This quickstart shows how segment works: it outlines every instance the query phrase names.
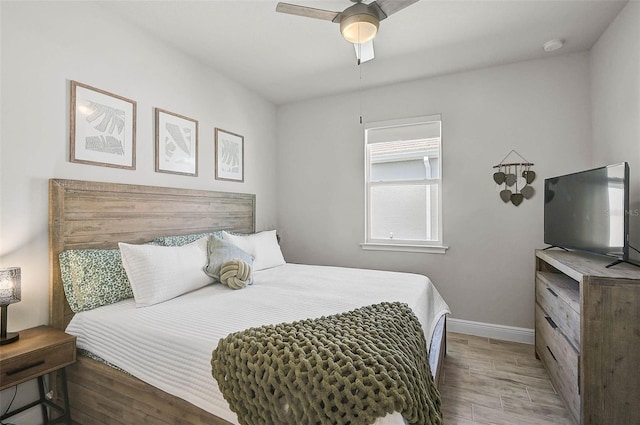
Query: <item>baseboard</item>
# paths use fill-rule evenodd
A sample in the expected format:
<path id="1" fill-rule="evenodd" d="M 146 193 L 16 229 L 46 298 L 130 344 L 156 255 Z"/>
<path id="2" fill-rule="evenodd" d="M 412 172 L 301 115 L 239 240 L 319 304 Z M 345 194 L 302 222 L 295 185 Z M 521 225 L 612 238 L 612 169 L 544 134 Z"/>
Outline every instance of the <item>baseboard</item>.
<path id="1" fill-rule="evenodd" d="M 516 327 L 487 323 L 451 318 L 447 319 L 447 331 L 496 339 L 523 343 L 530 344 L 534 344 L 534 329 Z"/>

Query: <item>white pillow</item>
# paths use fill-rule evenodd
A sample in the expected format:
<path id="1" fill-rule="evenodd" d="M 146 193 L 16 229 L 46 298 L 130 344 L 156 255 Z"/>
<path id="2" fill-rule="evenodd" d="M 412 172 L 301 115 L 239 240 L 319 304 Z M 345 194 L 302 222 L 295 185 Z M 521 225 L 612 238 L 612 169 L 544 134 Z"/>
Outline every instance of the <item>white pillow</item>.
<path id="1" fill-rule="evenodd" d="M 276 230 L 271 230 L 243 236 L 230 234 L 224 231 L 222 233 L 223 239 L 232 243 L 241 249 L 254 257 L 253 265 L 254 271 L 266 269 L 285 264 L 285 261 L 276 237 Z"/>
<path id="2" fill-rule="evenodd" d="M 203 272 L 207 262 L 207 247 L 208 237 L 204 237 L 186 245 L 175 247 L 171 247 L 151 245 L 136 245 L 124 243 L 119 243 L 123 265 L 132 288 L 137 307 L 150 306 L 173 298 L 212 283 L 212 279 Z"/>

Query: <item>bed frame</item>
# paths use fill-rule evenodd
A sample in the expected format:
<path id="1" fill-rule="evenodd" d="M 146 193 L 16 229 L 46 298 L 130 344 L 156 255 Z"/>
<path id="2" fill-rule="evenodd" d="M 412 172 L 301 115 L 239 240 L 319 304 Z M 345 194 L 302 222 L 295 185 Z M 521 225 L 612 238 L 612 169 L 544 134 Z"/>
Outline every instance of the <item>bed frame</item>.
<path id="1" fill-rule="evenodd" d="M 70 180 L 51 179 L 49 183 L 50 192 L 49 207 L 50 268 L 50 326 L 64 330 L 73 316 L 65 297 L 60 274 L 59 254 L 66 249 L 117 248 L 117 242 L 144 243 L 162 235 L 176 235 L 197 233 L 223 229 L 243 233 L 255 232 L 255 194 L 246 194 Z M 177 397 L 170 395 L 127 374 L 84 356 L 78 356 L 78 361 L 67 369 L 67 379 L 73 422 L 80 424 L 136 425 L 144 423 L 175 425 L 225 425 L 229 423 Z M 437 350 L 439 360 L 435 375 L 437 383 L 445 350 L 444 334 L 433 349 Z"/>

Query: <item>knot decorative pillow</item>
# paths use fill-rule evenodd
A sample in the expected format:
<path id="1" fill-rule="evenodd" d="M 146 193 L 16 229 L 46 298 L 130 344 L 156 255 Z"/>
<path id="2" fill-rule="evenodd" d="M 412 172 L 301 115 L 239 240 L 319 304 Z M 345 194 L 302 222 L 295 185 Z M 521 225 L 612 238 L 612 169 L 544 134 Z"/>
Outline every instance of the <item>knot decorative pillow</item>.
<path id="1" fill-rule="evenodd" d="M 221 283 L 233 289 L 242 289 L 247 285 L 251 278 L 252 268 L 247 262 L 238 259 L 225 262 L 221 267 L 220 272 L 220 279 Z"/>
<path id="2" fill-rule="evenodd" d="M 210 276 L 216 281 L 221 281 L 221 268 L 223 264 L 232 260 L 241 260 L 253 268 L 253 257 L 232 243 L 225 241 L 214 236 L 209 239 L 208 246 L 208 263 L 203 271 Z M 253 284 L 251 275 L 246 283 L 249 285 Z"/>

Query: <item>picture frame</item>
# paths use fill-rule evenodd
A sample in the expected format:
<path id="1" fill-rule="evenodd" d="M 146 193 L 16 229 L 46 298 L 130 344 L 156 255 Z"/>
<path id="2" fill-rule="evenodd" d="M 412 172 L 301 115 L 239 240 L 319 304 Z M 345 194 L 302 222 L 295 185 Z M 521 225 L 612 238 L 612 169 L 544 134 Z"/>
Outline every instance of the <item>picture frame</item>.
<path id="1" fill-rule="evenodd" d="M 159 108 L 155 108 L 155 171 L 159 172 L 192 176 L 198 176 L 198 121 L 188 117 Z"/>
<path id="2" fill-rule="evenodd" d="M 223 180 L 239 182 L 244 182 L 244 137 L 238 134 L 223 130 L 219 128 L 215 128 L 215 178 L 218 180 Z"/>
<path id="3" fill-rule="evenodd" d="M 136 101 L 75 81 L 71 81 L 70 130 L 70 162 L 93 165 L 135 170 L 136 166 Z"/>

